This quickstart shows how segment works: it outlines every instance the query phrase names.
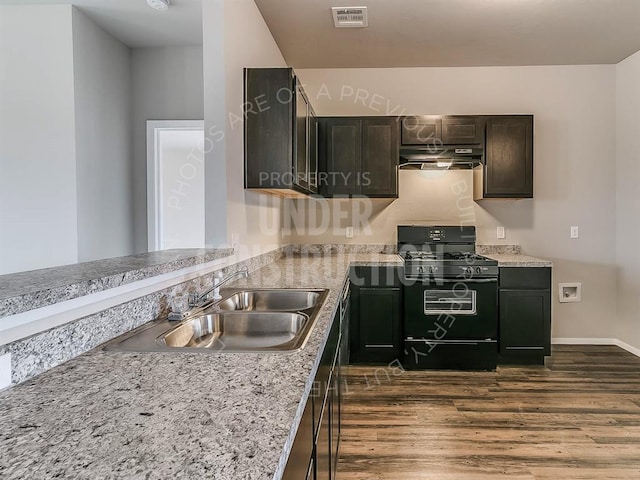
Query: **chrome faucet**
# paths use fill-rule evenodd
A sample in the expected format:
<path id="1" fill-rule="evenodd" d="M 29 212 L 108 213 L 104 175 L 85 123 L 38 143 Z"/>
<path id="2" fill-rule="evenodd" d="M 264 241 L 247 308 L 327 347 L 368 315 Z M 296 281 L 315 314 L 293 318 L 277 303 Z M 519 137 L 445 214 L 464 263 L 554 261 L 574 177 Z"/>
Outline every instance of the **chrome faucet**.
<path id="1" fill-rule="evenodd" d="M 201 306 L 202 303 L 211 292 L 213 292 L 213 300 L 219 300 L 223 297 L 220 294 L 220 287 L 235 278 L 235 277 L 248 278 L 249 274 L 248 268 L 234 272 L 224 277 L 220 271 L 214 278 L 214 282 L 213 286 L 201 294 L 195 293 L 190 296 L 189 306 L 196 307 Z"/>

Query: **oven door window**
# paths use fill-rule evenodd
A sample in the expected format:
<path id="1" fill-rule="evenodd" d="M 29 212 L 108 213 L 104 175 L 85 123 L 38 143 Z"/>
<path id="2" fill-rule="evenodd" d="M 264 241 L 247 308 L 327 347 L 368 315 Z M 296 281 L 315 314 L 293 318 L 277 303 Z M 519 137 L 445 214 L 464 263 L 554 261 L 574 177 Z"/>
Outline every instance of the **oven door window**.
<path id="1" fill-rule="evenodd" d="M 434 290 L 428 289 L 424 291 L 424 311 L 425 315 L 453 314 L 462 315 L 475 315 L 477 311 L 476 308 L 476 291 L 467 289 L 463 291 L 449 290 Z"/>

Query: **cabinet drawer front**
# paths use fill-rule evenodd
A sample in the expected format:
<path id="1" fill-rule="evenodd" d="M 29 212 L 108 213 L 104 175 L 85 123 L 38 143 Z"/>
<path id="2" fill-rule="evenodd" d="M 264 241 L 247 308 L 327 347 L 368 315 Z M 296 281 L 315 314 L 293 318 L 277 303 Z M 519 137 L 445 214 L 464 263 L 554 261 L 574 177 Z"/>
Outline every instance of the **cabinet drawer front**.
<path id="1" fill-rule="evenodd" d="M 467 342 L 459 341 L 435 341 L 405 340 L 403 366 L 409 370 L 421 369 L 492 370 L 496 368 L 497 360 L 497 345 L 495 341 L 471 341 Z"/>
<path id="2" fill-rule="evenodd" d="M 551 268 L 547 267 L 503 267 L 499 269 L 499 285 L 501 289 L 551 289 Z"/>
<path id="3" fill-rule="evenodd" d="M 442 133 L 442 118 L 435 116 L 416 116 L 412 117 L 406 117 L 402 120 L 401 135 L 401 141 L 403 145 L 422 145 L 437 144 L 441 143 Z"/>
<path id="4" fill-rule="evenodd" d="M 379 267 L 353 267 L 350 271 L 350 280 L 353 286 L 364 287 L 400 287 L 400 280 L 404 274 L 402 266 L 383 266 Z"/>

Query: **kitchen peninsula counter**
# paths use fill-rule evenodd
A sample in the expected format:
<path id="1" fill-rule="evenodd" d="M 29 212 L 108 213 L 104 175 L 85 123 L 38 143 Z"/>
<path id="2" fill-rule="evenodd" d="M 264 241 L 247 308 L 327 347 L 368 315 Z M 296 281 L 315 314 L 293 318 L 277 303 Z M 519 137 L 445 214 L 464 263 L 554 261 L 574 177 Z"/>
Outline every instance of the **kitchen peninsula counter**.
<path id="1" fill-rule="evenodd" d="M 395 254 L 340 254 L 288 255 L 252 273 L 248 279 L 234 282 L 231 287 L 307 288 L 327 288 L 329 293 L 304 348 L 293 353 L 135 353 L 105 352 L 99 347 L 0 394 L 0 478 L 11 478 L 210 478 L 220 480 L 278 479 L 282 475 L 320 360 L 338 304 L 342 287 L 351 265 L 402 265 L 401 259 Z"/>

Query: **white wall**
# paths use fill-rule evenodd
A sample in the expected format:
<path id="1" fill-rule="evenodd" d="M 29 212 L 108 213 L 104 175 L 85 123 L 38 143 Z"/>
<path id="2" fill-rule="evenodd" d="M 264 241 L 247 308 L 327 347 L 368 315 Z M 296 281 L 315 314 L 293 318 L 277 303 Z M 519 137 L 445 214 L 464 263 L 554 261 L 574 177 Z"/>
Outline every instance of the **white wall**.
<path id="1" fill-rule="evenodd" d="M 72 7 L 65 6 L 0 6 L 0 274 L 77 262 L 77 242 L 75 149 L 72 32 Z"/>
<path id="2" fill-rule="evenodd" d="M 132 154 L 131 147 L 131 114 L 131 52 L 129 48 L 105 32 L 75 7 L 73 13 L 73 39 L 75 114 L 77 208 L 78 222 L 78 262 L 133 254 L 133 215 L 131 167 Z"/>
<path id="3" fill-rule="evenodd" d="M 226 104 L 228 117 L 225 141 L 227 193 L 227 231 L 230 245 L 235 235 L 239 243 L 240 256 L 244 257 L 268 251 L 281 246 L 281 200 L 276 197 L 258 193 L 244 189 L 244 161 L 243 122 L 233 122 L 229 116 L 233 114 L 237 117 L 242 117 L 243 91 L 243 67 L 286 67 L 285 61 L 258 9 L 253 0 L 232 0 L 225 2 L 224 21 Z"/>
<path id="4" fill-rule="evenodd" d="M 355 243 L 395 243 L 395 224 L 416 221 L 440 222 L 464 220 L 477 225 L 479 243 L 520 243 L 525 252 L 554 260 L 554 289 L 558 282 L 583 282 L 583 299 L 582 303 L 560 304 L 554 291 L 553 337 L 611 337 L 616 305 L 614 244 L 615 240 L 615 66 L 555 66 L 541 67 L 423 68 L 298 70 L 318 115 L 480 114 L 531 113 L 535 115 L 534 150 L 534 200 L 486 200 L 474 205 L 463 194 L 455 195 L 456 181 L 471 179 L 463 173 L 452 173 L 442 176 L 417 172 L 400 172 L 400 198 L 394 202 L 378 200 L 371 203 L 370 231 L 356 232 Z M 330 228 L 327 234 L 293 234 L 292 242 L 345 242 L 343 230 Z M 332 200 L 328 215 L 337 219 L 346 208 L 344 202 Z M 570 225 L 580 225 L 581 239 L 569 239 Z M 506 226 L 507 238 L 501 242 L 495 236 L 496 226 Z"/>
<path id="5" fill-rule="evenodd" d="M 205 169 L 205 242 L 208 247 L 227 246 L 227 202 L 225 129 L 227 114 L 226 110 L 225 47 L 225 0 L 210 0 L 203 3 L 204 97 Z"/>
<path id="6" fill-rule="evenodd" d="M 139 253 L 147 250 L 146 138 L 146 120 L 202 120 L 204 115 L 203 90 L 203 48 L 199 46 L 132 49 L 133 115 L 133 186 L 135 251 Z"/>
<path id="7" fill-rule="evenodd" d="M 638 247 L 640 236 L 640 194 L 638 189 L 640 184 L 640 51 L 620 63 L 616 67 L 616 105 L 617 109 L 616 124 L 616 210 L 617 228 L 616 254 L 618 270 L 617 281 L 618 319 L 619 325 L 616 337 L 640 350 L 640 252 Z"/>
<path id="8" fill-rule="evenodd" d="M 280 246 L 281 200 L 275 197 L 244 190 L 243 152 L 243 138 L 242 108 L 243 100 L 243 67 L 286 67 L 284 59 L 253 0 L 212 0 L 203 4 L 205 67 L 205 134 L 207 138 L 206 162 L 207 244 L 213 246 L 228 244 L 236 247 L 239 259 L 271 250 Z"/>

